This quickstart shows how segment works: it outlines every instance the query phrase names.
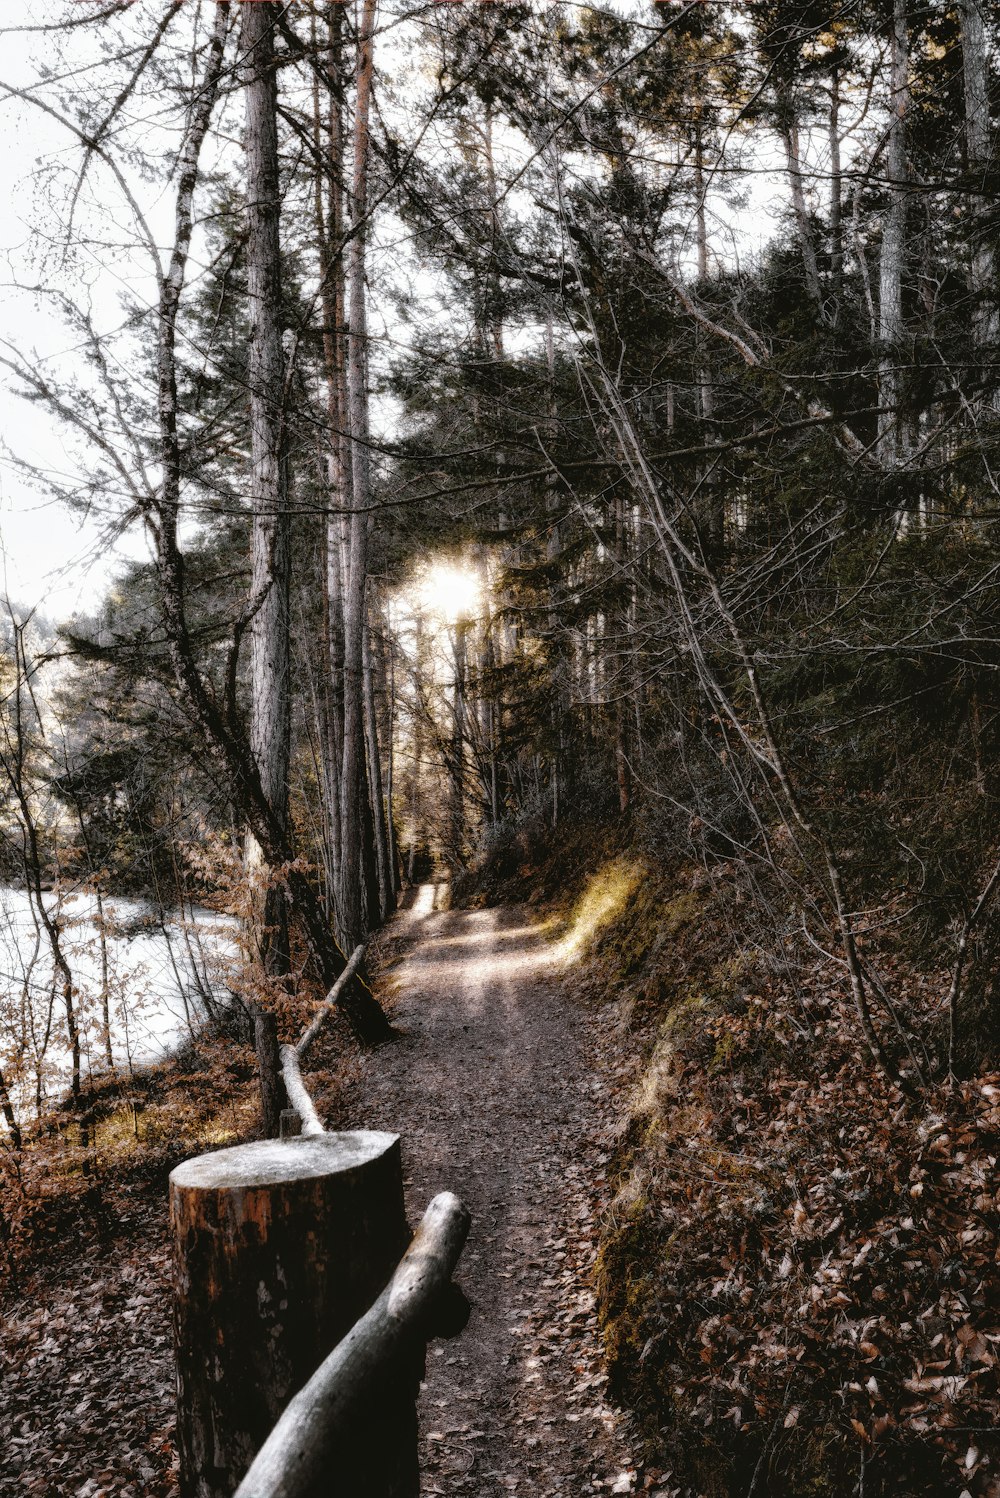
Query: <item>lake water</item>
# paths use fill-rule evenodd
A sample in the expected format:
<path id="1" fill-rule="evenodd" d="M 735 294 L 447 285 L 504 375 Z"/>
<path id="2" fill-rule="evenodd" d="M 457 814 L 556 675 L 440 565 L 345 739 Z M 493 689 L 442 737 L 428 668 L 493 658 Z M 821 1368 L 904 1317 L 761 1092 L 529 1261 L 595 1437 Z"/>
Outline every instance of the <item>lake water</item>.
<path id="1" fill-rule="evenodd" d="M 197 906 L 183 914 L 161 911 L 149 900 L 103 898 L 104 953 L 98 902 L 93 894 L 44 897 L 49 915 L 59 914 L 62 947 L 73 975 L 85 1075 L 107 1069 L 102 994 L 107 990 L 112 1056 L 122 1070 L 163 1059 L 200 1028 L 210 1004 L 224 1005 L 229 998 L 225 972 L 236 951 L 233 920 Z M 37 1092 L 50 1099 L 65 1092 L 72 1069 L 61 985 L 56 986 L 49 941 L 25 890 L 0 887 L 0 1060 L 20 1114 L 33 1108 Z"/>

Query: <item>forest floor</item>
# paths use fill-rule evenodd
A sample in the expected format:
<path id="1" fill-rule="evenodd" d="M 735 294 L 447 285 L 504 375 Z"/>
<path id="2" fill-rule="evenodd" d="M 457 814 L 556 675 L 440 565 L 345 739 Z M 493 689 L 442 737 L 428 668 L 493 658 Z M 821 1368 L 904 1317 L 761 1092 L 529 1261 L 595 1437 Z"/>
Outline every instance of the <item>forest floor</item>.
<path id="1" fill-rule="evenodd" d="M 431 1344 L 421 1408 L 423 1494 L 476 1498 L 579 1498 L 592 1493 L 671 1493 L 663 1473 L 644 1472 L 632 1457 L 627 1420 L 607 1403 L 591 1281 L 608 1158 L 614 1139 L 613 1092 L 599 1073 L 613 1058 L 595 1070 L 596 1018 L 575 996 L 560 970 L 559 947 L 518 908 L 470 911 L 435 909 L 443 890 L 427 885 L 391 930 L 384 958 L 395 983 L 392 1012 L 398 1043 L 366 1058 L 350 1113 L 356 1124 L 391 1128 L 402 1134 L 409 1214 L 414 1223 L 436 1191 L 452 1189 L 468 1203 L 474 1223 L 457 1277 L 473 1307 L 469 1326 L 458 1341 Z"/>
<path id="2" fill-rule="evenodd" d="M 520 909 L 442 911 L 443 889 L 426 886 L 380 939 L 378 992 L 387 999 L 399 1039 L 360 1058 L 333 1026 L 319 1048 L 330 1058 L 312 1079 L 331 1127 L 386 1127 L 402 1134 L 410 1221 L 415 1223 L 436 1191 L 453 1189 L 469 1204 L 474 1224 L 457 1276 L 473 1307 L 469 1326 L 458 1340 L 431 1344 L 421 1408 L 423 1493 L 486 1498 L 581 1498 L 594 1492 L 673 1495 L 680 1489 L 634 1460 L 627 1419 L 608 1405 L 591 1277 L 616 1121 L 615 1102 L 633 1072 L 563 966 L 558 944 Z M 255 1109 L 252 1075 L 242 1051 L 214 1057 L 208 1044 L 197 1069 L 165 1073 L 137 1119 L 131 1155 L 102 1154 L 99 1193 L 49 1197 L 35 1218 L 35 1239 L 0 1306 L 0 1495 L 32 1494 L 39 1498 L 172 1498 L 176 1491 L 166 1198 L 166 1172 L 180 1157 L 252 1136 Z"/>

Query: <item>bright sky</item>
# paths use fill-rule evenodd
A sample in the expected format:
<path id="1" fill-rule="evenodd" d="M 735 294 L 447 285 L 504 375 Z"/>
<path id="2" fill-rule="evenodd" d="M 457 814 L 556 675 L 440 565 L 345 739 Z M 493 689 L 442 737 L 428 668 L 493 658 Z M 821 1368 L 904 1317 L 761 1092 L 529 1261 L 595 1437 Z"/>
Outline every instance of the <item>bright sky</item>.
<path id="1" fill-rule="evenodd" d="M 119 552 L 108 548 L 99 519 L 76 516 L 50 492 L 29 483 L 11 460 L 12 453 L 62 479 L 71 479 L 79 464 L 65 449 L 60 428 L 45 412 L 13 395 L 14 382 L 6 370 L 0 370 L 0 589 L 20 605 L 35 607 L 55 622 L 95 607 L 124 554 L 144 554 L 138 537 Z M 39 168 L 76 149 L 66 130 L 37 110 L 10 98 L 0 100 L 0 198 L 7 210 L 0 219 L 0 354 L 6 354 L 10 345 L 32 354 L 36 364 L 55 359 L 73 345 L 73 336 L 35 294 L 17 289 L 39 281 L 28 228 L 37 191 L 33 175 Z M 6 28 L 52 20 L 54 8 L 49 0 L 2 0 L 3 44 L 0 79 L 17 88 L 37 72 L 31 57 L 44 53 L 45 37 L 6 33 Z"/>

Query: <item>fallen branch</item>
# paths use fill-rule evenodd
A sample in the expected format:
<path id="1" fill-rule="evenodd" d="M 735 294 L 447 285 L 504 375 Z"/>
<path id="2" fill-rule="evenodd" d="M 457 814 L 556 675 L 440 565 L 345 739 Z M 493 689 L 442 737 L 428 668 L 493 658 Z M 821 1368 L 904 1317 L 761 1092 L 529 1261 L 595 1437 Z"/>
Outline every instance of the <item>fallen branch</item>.
<path id="1" fill-rule="evenodd" d="M 296 1046 L 284 1045 L 280 1049 L 282 1076 L 289 1103 L 299 1120 L 301 1135 L 313 1137 L 325 1134 L 325 1127 L 318 1114 L 301 1074 Z M 285 1122 L 283 1114 L 282 1125 L 284 1130 Z"/>
<path id="2" fill-rule="evenodd" d="M 347 964 L 329 991 L 311 1022 L 294 1048 L 300 1061 L 314 1042 L 331 1011 L 337 1006 L 341 995 L 357 972 L 365 953 L 365 944 L 360 944 L 353 952 Z"/>

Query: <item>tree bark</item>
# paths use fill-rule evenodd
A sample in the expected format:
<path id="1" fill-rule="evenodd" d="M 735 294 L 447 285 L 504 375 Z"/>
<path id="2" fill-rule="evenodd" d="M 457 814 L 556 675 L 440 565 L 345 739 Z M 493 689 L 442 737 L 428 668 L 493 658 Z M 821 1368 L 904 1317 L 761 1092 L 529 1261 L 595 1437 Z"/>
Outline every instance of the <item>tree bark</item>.
<path id="1" fill-rule="evenodd" d="M 879 294 L 880 391 L 879 452 L 882 462 L 891 469 L 903 457 L 903 432 L 900 357 L 904 334 L 902 289 L 906 226 L 907 126 L 910 104 L 909 73 L 909 42 L 906 0 L 894 0 L 890 55 L 890 120 L 887 150 L 887 174 L 889 181 L 889 203 L 884 222 L 880 259 Z"/>
<path id="2" fill-rule="evenodd" d="M 261 1128 L 264 1138 L 279 1138 L 281 1114 L 289 1105 L 282 1074 L 276 1015 L 258 1002 L 253 1006 L 254 1036 L 259 1078 Z"/>
<path id="3" fill-rule="evenodd" d="M 374 832 L 376 863 L 379 893 L 379 917 L 381 922 L 387 920 L 395 907 L 395 885 L 390 856 L 386 806 L 384 800 L 377 712 L 370 628 L 365 628 L 363 639 L 364 711 L 368 767 L 368 781 Z"/>
<path id="4" fill-rule="evenodd" d="M 330 901 L 335 911 L 337 928 L 341 931 L 341 812 L 340 781 L 343 755 L 344 573 L 345 538 L 343 513 L 350 483 L 350 465 L 345 432 L 346 398 L 344 235 L 344 157 L 342 5 L 332 2 L 327 9 L 326 61 L 330 81 L 325 127 L 325 171 L 316 166 L 315 215 L 323 313 L 323 364 L 326 389 L 327 430 L 325 443 L 326 481 L 329 504 L 324 537 L 324 629 L 321 694 L 323 721 L 321 756 L 324 821 Z M 317 163 L 324 158 L 324 128 L 320 103 L 319 77 L 314 81 L 314 139 Z"/>
<path id="5" fill-rule="evenodd" d="M 454 873 L 464 866 L 465 830 L 465 685 L 468 621 L 460 617 L 455 623 L 454 652 L 454 665 L 455 671 L 452 710 L 450 839 L 450 855 Z"/>
<path id="6" fill-rule="evenodd" d="M 969 270 L 974 345 L 981 360 L 987 361 L 995 354 L 1000 335 L 1000 322 L 995 281 L 995 251 L 988 216 L 989 211 L 985 195 L 985 176 L 991 163 L 991 135 L 988 84 L 989 57 L 982 0 L 960 0 L 967 168 L 970 181 L 970 200 L 971 240 Z M 1000 409 L 1000 386 L 993 377 L 992 401 Z"/>
<path id="7" fill-rule="evenodd" d="M 393 909 L 397 906 L 401 885 L 401 872 L 394 806 L 395 780 L 396 669 L 393 642 L 388 630 L 382 662 L 381 675 L 386 706 L 385 721 L 386 770 L 385 785 L 385 796 L 388 850 L 392 880 L 393 898 Z"/>
<path id="8" fill-rule="evenodd" d="M 273 38 L 276 15 L 272 0 L 260 0 L 243 11 L 242 45 L 245 62 L 247 241 L 247 284 L 250 318 L 249 369 L 252 535 L 250 626 L 251 660 L 251 749 L 264 795 L 281 829 L 287 828 L 290 757 L 290 529 L 286 474 L 277 118 L 277 85 Z M 268 977 L 283 977 L 289 970 L 288 910 L 280 870 L 269 864 L 252 832 L 248 839 L 248 863 L 254 884 L 254 945 Z M 257 1004 L 255 1024 L 263 1126 L 268 1137 L 276 1137 L 285 1103 L 274 1019 Z"/>
<path id="9" fill-rule="evenodd" d="M 798 120 L 795 113 L 796 105 L 790 94 L 778 98 L 782 120 L 781 131 L 801 253 L 806 291 L 819 319 L 825 321 L 817 258 L 803 181 Z"/>
<path id="10" fill-rule="evenodd" d="M 718 560 L 724 541 L 725 523 L 724 502 L 714 469 L 713 460 L 709 457 L 703 469 L 700 486 L 705 490 L 705 500 L 696 506 L 701 527 L 703 547 L 707 557 Z M 695 187 L 697 199 L 696 223 L 698 278 L 702 283 L 708 279 L 708 238 L 705 202 L 703 131 L 700 121 L 696 128 L 695 155 Z M 707 362 L 697 371 L 700 413 L 705 430 L 705 444 L 711 443 L 714 432 L 715 396 L 711 370 Z"/>
<path id="11" fill-rule="evenodd" d="M 375 1300 L 391 1276 L 407 1242 L 398 1135 L 365 1132 L 241 1145 L 185 1162 L 170 1175 L 170 1209 L 174 1256 L 174 1313 L 181 1498 L 230 1498 L 288 1401 Z M 413 1379 L 407 1389 L 390 1390 L 359 1447 L 364 1456 L 355 1470 L 335 1474 L 342 1490 L 353 1498 L 383 1493 L 378 1478 L 396 1461 L 399 1423 L 413 1425 Z"/>
<path id="12" fill-rule="evenodd" d="M 844 253 L 843 244 L 842 171 L 840 127 L 840 69 L 835 67 L 830 80 L 830 106 L 828 120 L 828 129 L 830 156 L 829 211 L 830 235 L 830 265 L 834 302 L 834 321 L 838 319 L 843 276 Z"/>
<path id="13" fill-rule="evenodd" d="M 287 827 L 290 756 L 290 625 L 289 621 L 290 537 L 286 472 L 277 124 L 277 93 L 273 41 L 274 7 L 270 0 L 260 0 L 244 9 L 242 42 L 248 70 L 246 89 L 247 280 L 250 316 L 249 387 L 251 438 L 252 573 L 251 578 L 251 747 L 263 791 L 280 826 Z M 288 971 L 287 920 L 283 890 L 271 884 L 272 870 L 260 870 L 264 888 L 260 950 L 266 969 L 274 974 Z"/>
<path id="14" fill-rule="evenodd" d="M 414 616 L 414 634 L 412 671 L 414 698 L 410 713 L 411 775 L 409 791 L 409 807 L 410 839 L 407 864 L 407 878 L 410 885 L 415 884 L 424 830 L 423 823 L 422 769 L 424 750 L 424 718 L 423 707 L 425 660 L 426 651 L 422 618 L 419 609 Z"/>
<path id="15" fill-rule="evenodd" d="M 365 608 L 370 500 L 370 466 L 368 413 L 365 260 L 370 107 L 372 83 L 375 0 L 365 0 L 358 39 L 349 258 L 350 297 L 347 365 L 348 419 L 351 446 L 352 506 L 349 524 L 348 572 L 344 614 L 344 722 L 341 783 L 341 936 L 346 946 L 356 946 L 365 936 L 364 898 L 365 812 L 366 790 L 363 694 L 363 633 L 366 627 Z"/>

